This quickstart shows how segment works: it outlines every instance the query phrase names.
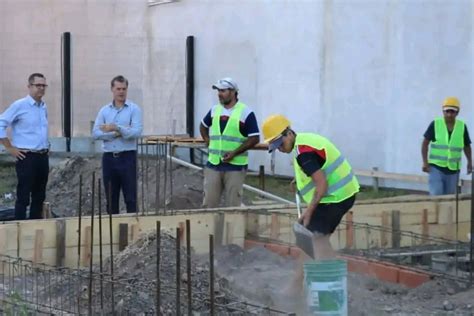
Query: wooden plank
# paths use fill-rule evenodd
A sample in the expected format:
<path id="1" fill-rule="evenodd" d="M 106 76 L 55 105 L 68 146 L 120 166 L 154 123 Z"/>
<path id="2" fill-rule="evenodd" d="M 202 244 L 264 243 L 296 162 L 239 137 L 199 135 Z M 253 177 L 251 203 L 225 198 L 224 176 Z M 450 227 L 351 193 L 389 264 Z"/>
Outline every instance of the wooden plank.
<path id="1" fill-rule="evenodd" d="M 131 227 L 131 241 L 133 242 L 137 240 L 140 233 L 140 229 L 138 224 L 132 224 Z"/>
<path id="2" fill-rule="evenodd" d="M 346 248 L 348 249 L 352 249 L 354 245 L 354 236 L 353 217 L 353 213 L 354 212 L 350 211 L 346 214 L 346 222 L 347 220 L 346 229 Z"/>
<path id="3" fill-rule="evenodd" d="M 56 266 L 60 267 L 64 266 L 65 255 L 66 235 L 66 224 L 64 219 L 63 219 L 56 221 Z"/>
<path id="4" fill-rule="evenodd" d="M 429 235 L 428 215 L 428 211 L 427 209 L 423 209 L 422 214 L 421 225 L 422 223 L 422 233 L 423 237 L 428 237 Z M 422 239 L 422 244 L 426 244 L 428 240 L 425 238 Z"/>
<path id="5" fill-rule="evenodd" d="M 400 222 L 400 211 L 398 210 L 393 210 L 391 216 L 392 214 L 392 248 L 399 248 L 400 246 L 401 241 Z"/>
<path id="6" fill-rule="evenodd" d="M 390 212 L 384 211 L 382 214 L 381 224 L 383 228 L 391 229 L 390 228 Z M 385 230 L 382 230 L 380 236 L 381 234 L 381 247 L 388 247 L 389 243 L 389 232 Z"/>
<path id="7" fill-rule="evenodd" d="M 42 229 L 39 229 L 35 230 L 35 235 L 34 248 L 33 257 L 32 261 L 35 263 L 41 263 L 43 260 L 43 248 L 44 232 Z"/>
<path id="8" fill-rule="evenodd" d="M 354 173 L 358 176 L 372 177 L 403 181 L 423 183 L 428 183 L 427 176 L 425 176 L 407 174 L 395 173 L 379 171 L 371 170 L 354 170 Z"/>
<path id="9" fill-rule="evenodd" d="M 280 232 L 280 225 L 279 218 L 278 214 L 274 213 L 272 214 L 271 215 L 271 221 L 270 234 L 270 238 L 274 239 L 278 239 Z"/>
<path id="10" fill-rule="evenodd" d="M 119 251 L 121 251 L 125 249 L 128 245 L 128 224 L 126 223 L 120 223 L 119 226 Z"/>
<path id="11" fill-rule="evenodd" d="M 226 221 L 226 244 L 232 244 L 234 239 L 234 226 L 233 222 Z"/>
<path id="12" fill-rule="evenodd" d="M 215 246 L 217 247 L 222 245 L 223 244 L 224 232 L 224 221 L 225 217 L 223 212 L 220 212 L 216 214 L 215 215 L 214 238 Z"/>

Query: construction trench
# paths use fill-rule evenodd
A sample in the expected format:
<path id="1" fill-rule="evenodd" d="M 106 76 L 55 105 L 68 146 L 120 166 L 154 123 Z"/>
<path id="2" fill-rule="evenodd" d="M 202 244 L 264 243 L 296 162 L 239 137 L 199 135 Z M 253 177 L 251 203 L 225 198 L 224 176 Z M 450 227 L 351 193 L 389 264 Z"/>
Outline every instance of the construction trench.
<path id="1" fill-rule="evenodd" d="M 105 209 L 105 194 L 101 192 L 100 159 L 95 155 L 60 158 L 51 170 L 47 193 L 50 209 L 56 218 L 31 221 L 5 221 L 0 227 L 0 296 L 2 313 L 12 315 L 130 314 L 136 315 L 162 314 L 167 315 L 305 315 L 305 297 L 289 297 L 284 290 L 293 275 L 299 250 L 295 245 L 292 224 L 297 218 L 295 207 L 282 198 L 247 187 L 253 194 L 244 196 L 244 206 L 237 208 L 199 209 L 202 198 L 202 173 L 199 168 L 177 158 L 171 141 L 140 142 L 141 150 L 138 166 L 139 210 L 137 214 L 108 215 Z M 432 197 L 418 195 L 369 200 L 358 200 L 331 238 L 332 245 L 348 263 L 348 291 L 349 315 L 474 315 L 474 303 L 472 247 L 470 243 L 472 198 L 470 194 L 460 194 L 458 199 L 452 196 Z"/>

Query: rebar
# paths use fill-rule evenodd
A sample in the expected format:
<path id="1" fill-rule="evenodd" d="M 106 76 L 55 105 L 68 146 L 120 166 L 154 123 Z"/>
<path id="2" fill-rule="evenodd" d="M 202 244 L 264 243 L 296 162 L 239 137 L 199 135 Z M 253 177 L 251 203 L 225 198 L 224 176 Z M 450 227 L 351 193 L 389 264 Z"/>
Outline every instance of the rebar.
<path id="1" fill-rule="evenodd" d="M 178 226 L 176 229 L 176 315 L 178 316 L 181 314 L 180 311 L 180 291 L 181 271 L 180 267 L 181 263 L 180 234 L 180 229 Z"/>
<path id="2" fill-rule="evenodd" d="M 161 313 L 161 304 L 160 293 L 161 289 L 160 278 L 160 272 L 161 242 L 161 225 L 160 221 L 157 221 L 156 224 L 156 278 L 156 315 L 160 315 Z"/>
<path id="3" fill-rule="evenodd" d="M 474 286 L 473 273 L 474 275 L 474 257 L 473 259 L 474 253 L 474 201 L 474 172 L 472 172 L 471 175 L 471 208 L 470 229 L 470 242 L 469 240 L 470 246 L 470 253 L 469 251 L 470 265 L 469 273 L 470 283 L 471 287 Z"/>
<path id="4" fill-rule="evenodd" d="M 173 200 L 173 167 L 172 163 L 173 149 L 171 141 L 169 144 L 169 168 L 170 186 L 170 193 L 169 195 L 171 203 Z"/>
<path id="5" fill-rule="evenodd" d="M 166 203 L 167 197 L 167 173 L 168 175 L 167 168 L 167 160 L 168 162 L 167 155 L 167 148 L 168 148 L 166 144 L 167 144 L 168 140 L 169 139 L 165 138 L 164 152 L 164 179 L 163 198 L 163 203 L 164 207 L 163 208 L 165 213 L 166 213 L 167 207 Z"/>
<path id="6" fill-rule="evenodd" d="M 110 247 L 110 269 L 111 273 L 110 275 L 111 301 L 111 305 L 112 315 L 116 314 L 115 313 L 114 292 L 114 270 L 113 249 L 113 231 L 112 226 L 113 228 L 112 221 L 113 217 L 112 214 L 111 203 L 108 204 L 109 210 L 109 223 L 110 243 L 109 241 Z M 111 201 L 112 191 L 112 183 L 110 182 L 109 181 L 108 190 L 109 201 Z"/>
<path id="7" fill-rule="evenodd" d="M 215 296 L 214 289 L 214 237 L 211 233 L 211 235 L 209 235 L 209 272 L 210 279 L 209 284 L 210 310 L 210 314 L 211 316 L 215 315 L 215 308 L 214 303 L 215 305 L 214 299 L 215 301 L 214 294 Z"/>
<path id="8" fill-rule="evenodd" d="M 143 140 L 144 139 L 140 138 L 140 155 L 141 175 L 141 190 L 142 210 L 142 215 L 144 215 L 145 209 L 145 199 L 144 180 L 144 173 L 145 175 L 144 166 L 143 146 Z M 137 207 L 137 216 L 139 211 Z M 138 156 L 138 152 L 137 150 L 137 154 Z"/>
<path id="9" fill-rule="evenodd" d="M 90 243 L 90 247 L 89 270 L 89 276 L 88 309 L 89 315 L 92 315 L 92 295 L 93 277 L 92 279 L 93 271 L 93 255 L 94 233 L 94 219 L 95 197 L 95 172 L 93 172 L 92 175 L 92 183 L 91 206 L 91 220 Z"/>
<path id="10" fill-rule="evenodd" d="M 192 284 L 191 265 L 191 228 L 190 221 L 188 218 L 186 221 L 186 245 L 187 257 L 186 255 L 187 261 L 187 291 L 188 315 L 192 315 Z"/>
<path id="11" fill-rule="evenodd" d="M 155 177 L 156 181 L 155 186 L 156 184 L 155 193 L 155 215 L 158 215 L 158 213 L 160 209 L 160 151 L 159 153 L 160 146 L 158 142 L 156 142 L 156 151 L 155 172 Z"/>
<path id="12" fill-rule="evenodd" d="M 99 231 L 99 260 L 100 282 L 100 298 L 101 310 L 105 309 L 104 308 L 104 303 L 103 305 L 104 300 L 103 291 L 103 250 L 102 229 L 102 205 L 101 184 L 101 179 L 99 178 L 97 182 L 98 188 L 98 209 Z"/>

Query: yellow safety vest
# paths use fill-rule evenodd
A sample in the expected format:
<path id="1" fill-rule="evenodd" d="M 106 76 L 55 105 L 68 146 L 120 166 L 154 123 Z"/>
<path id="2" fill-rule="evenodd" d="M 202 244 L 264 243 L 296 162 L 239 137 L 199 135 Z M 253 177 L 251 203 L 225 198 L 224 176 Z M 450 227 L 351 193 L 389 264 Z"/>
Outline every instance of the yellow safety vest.
<path id="1" fill-rule="evenodd" d="M 310 133 L 298 133 L 296 137 L 294 148 L 294 165 L 295 175 L 298 192 L 305 202 L 309 204 L 312 201 L 316 188 L 312 178 L 307 176 L 297 162 L 297 147 L 301 145 L 306 145 L 314 148 L 318 150 L 324 150 L 326 154 L 326 160 L 321 169 L 325 174 L 328 184 L 328 188 L 325 196 L 321 199 L 320 203 L 337 203 L 349 198 L 359 191 L 360 186 L 354 174 L 350 165 L 335 146 L 327 139 L 319 135 Z"/>
<path id="2" fill-rule="evenodd" d="M 449 139 L 448 129 L 444 118 L 438 118 L 434 120 L 435 141 L 430 143 L 429 163 L 455 171 L 460 170 L 462 153 L 464 146 L 464 141 L 465 123 L 460 120 L 456 120 L 452 133 Z"/>
<path id="3" fill-rule="evenodd" d="M 220 117 L 222 112 L 223 106 L 219 104 L 217 106 L 213 116 L 212 124 L 210 130 L 210 140 L 208 152 L 208 160 L 211 164 L 216 165 L 220 164 L 223 155 L 227 152 L 233 151 L 242 145 L 247 139 L 247 137 L 243 136 L 240 131 L 240 120 L 242 113 L 246 106 L 245 104 L 239 102 L 234 105 L 234 108 L 222 133 L 221 134 Z M 230 164 L 237 165 L 248 165 L 248 153 L 247 151 L 234 157 L 230 162 Z"/>

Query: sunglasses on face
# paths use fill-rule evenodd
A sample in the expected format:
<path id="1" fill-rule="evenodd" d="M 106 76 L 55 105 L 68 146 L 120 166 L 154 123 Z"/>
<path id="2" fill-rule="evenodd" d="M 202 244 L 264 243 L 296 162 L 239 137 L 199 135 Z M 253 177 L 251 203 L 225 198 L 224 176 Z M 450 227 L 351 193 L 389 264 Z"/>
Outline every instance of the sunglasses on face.
<path id="1" fill-rule="evenodd" d="M 454 114 L 458 113 L 458 111 L 450 109 L 446 110 L 444 110 L 445 113 Z"/>
<path id="2" fill-rule="evenodd" d="M 46 84 L 31 84 L 31 86 L 33 86 L 37 88 L 45 88 L 49 86 Z"/>

